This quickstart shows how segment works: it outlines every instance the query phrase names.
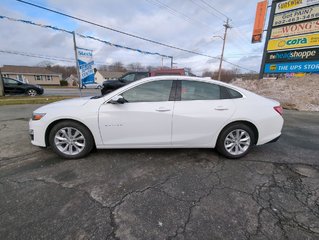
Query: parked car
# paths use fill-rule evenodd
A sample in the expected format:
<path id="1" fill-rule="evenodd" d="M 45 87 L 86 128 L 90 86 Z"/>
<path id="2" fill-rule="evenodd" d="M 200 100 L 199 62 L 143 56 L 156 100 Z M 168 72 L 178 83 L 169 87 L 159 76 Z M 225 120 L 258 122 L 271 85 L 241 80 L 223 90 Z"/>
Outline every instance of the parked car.
<path id="1" fill-rule="evenodd" d="M 103 82 L 103 87 L 101 90 L 101 94 L 104 95 L 109 93 L 132 82 L 148 77 L 155 76 L 173 75 L 177 75 L 194 76 L 193 74 L 184 69 L 156 69 L 158 70 L 154 70 L 147 72 L 129 72 L 125 74 L 118 79 L 114 80 L 108 80 Z"/>
<path id="2" fill-rule="evenodd" d="M 88 84 L 84 84 L 83 83 L 82 88 L 87 89 L 101 89 L 102 88 L 102 84 L 100 84 L 95 82 L 93 83 Z"/>
<path id="3" fill-rule="evenodd" d="M 245 156 L 253 146 L 275 141 L 280 137 L 283 125 L 282 108 L 278 102 L 260 96 L 241 88 L 217 81 L 200 78 L 181 76 L 164 76 L 147 78 L 134 82 L 104 96 L 79 98 L 53 103 L 39 108 L 33 112 L 33 116 L 29 123 L 29 128 L 32 144 L 43 147 L 50 147 L 61 157 L 73 159 L 83 157 L 90 153 L 94 146 L 98 149 L 139 148 L 215 148 L 223 155 L 229 158 L 239 158 Z"/>
<path id="4" fill-rule="evenodd" d="M 21 82 L 21 81 L 10 78 L 3 77 L 3 81 L 4 89 L 5 94 L 26 94 L 30 96 L 42 95 L 44 93 L 44 89 L 41 86 L 37 85 L 29 84 Z"/>

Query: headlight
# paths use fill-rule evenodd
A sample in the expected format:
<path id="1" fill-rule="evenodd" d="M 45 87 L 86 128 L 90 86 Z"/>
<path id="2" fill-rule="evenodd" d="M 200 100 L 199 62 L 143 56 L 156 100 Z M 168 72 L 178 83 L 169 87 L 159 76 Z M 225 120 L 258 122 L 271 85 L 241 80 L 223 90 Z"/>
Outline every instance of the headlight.
<path id="1" fill-rule="evenodd" d="M 33 113 L 32 116 L 32 120 L 36 121 L 41 119 L 47 114 L 45 113 Z"/>

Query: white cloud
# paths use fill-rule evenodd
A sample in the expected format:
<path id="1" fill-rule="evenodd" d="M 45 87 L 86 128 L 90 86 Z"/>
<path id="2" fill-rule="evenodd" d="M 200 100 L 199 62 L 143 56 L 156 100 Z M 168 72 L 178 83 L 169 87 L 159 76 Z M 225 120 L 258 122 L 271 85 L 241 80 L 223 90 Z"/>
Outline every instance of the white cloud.
<path id="1" fill-rule="evenodd" d="M 213 38 L 212 35 L 223 35 L 222 26 L 223 17 L 217 13 L 211 14 L 212 10 L 198 8 L 199 2 L 195 0 L 179 0 L 175 1 L 161 0 L 164 4 L 196 20 L 187 19 L 176 13 L 172 14 L 165 8 L 157 7 L 153 0 L 128 1 L 122 0 L 95 0 L 89 1 L 67 0 L 47 0 L 47 6 L 82 18 L 168 44 L 214 56 L 220 56 L 222 40 Z M 43 13 L 34 18 L 30 12 L 30 6 L 23 12 L 18 11 L 15 4 L 10 4 L 10 0 L 4 0 L 4 4 L 0 8 L 0 14 L 49 24 L 63 28 L 69 29 L 75 26 L 78 33 L 89 34 L 114 43 L 153 52 L 157 52 L 167 55 L 173 55 L 179 67 L 190 67 L 198 74 L 205 69 L 216 70 L 220 62 L 203 57 L 189 54 L 132 38 L 84 23 L 71 20 L 61 16 L 52 14 L 48 17 L 47 12 L 37 9 L 36 11 Z M 68 58 L 74 58 L 72 36 L 67 34 L 20 23 L 15 23 L 4 20 L 0 20 L 1 36 L 0 43 L 1 49 L 19 51 Z M 260 61 L 250 56 L 258 47 L 258 52 L 262 52 L 261 48 L 256 45 L 251 45 L 250 39 L 257 0 L 244 2 L 232 0 L 227 2 L 219 0 L 212 3 L 215 7 L 231 17 L 234 28 L 229 31 L 225 53 L 225 58 L 235 63 L 254 70 L 259 70 Z M 149 56 L 121 49 L 111 47 L 95 41 L 77 38 L 78 45 L 93 49 L 95 54 L 95 61 L 103 63 L 111 63 L 117 61 L 121 61 L 126 64 L 139 61 L 143 65 L 161 65 L 162 59 L 157 56 Z M 29 58 L 1 53 L 0 65 L 7 64 L 33 65 L 38 63 L 42 59 Z M 43 1 L 32 1 L 41 5 Z M 234 58 L 234 53 L 239 54 L 238 58 Z M 170 60 L 165 60 L 166 65 L 170 64 Z"/>

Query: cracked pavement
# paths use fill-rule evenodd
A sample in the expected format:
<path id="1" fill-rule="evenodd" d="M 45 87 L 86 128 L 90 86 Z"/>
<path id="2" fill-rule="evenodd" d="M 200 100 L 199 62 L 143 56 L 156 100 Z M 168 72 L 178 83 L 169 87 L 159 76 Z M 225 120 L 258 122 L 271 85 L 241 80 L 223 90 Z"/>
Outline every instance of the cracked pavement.
<path id="1" fill-rule="evenodd" d="M 78 160 L 61 160 L 48 149 L 41 149 L 33 146 L 29 143 L 27 124 L 32 110 L 39 106 L 34 105 L 0 106 L 0 145 L 0 239 L 168 239 L 319 239 L 319 113 L 285 111 L 285 124 L 282 138 L 276 143 L 255 147 L 250 154 L 239 160 L 225 159 L 213 150 L 205 149 L 109 150 L 97 150 L 86 158 Z"/>

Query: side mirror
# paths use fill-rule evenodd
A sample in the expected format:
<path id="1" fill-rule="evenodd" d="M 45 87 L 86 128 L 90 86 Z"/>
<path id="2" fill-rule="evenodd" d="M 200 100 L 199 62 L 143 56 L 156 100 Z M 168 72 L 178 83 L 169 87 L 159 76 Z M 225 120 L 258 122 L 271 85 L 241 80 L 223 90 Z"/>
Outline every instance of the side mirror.
<path id="1" fill-rule="evenodd" d="M 118 95 L 114 97 L 109 101 L 109 103 L 114 104 L 123 104 L 127 102 L 123 97 L 124 96 Z"/>
<path id="2" fill-rule="evenodd" d="M 24 83 L 18 82 L 18 85 L 22 85 Z"/>

